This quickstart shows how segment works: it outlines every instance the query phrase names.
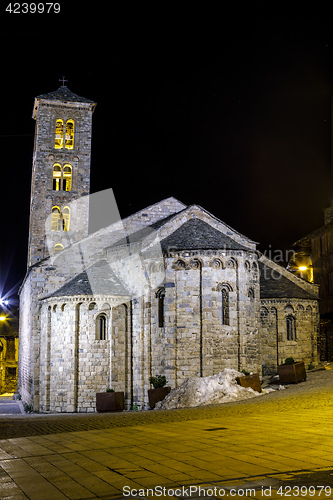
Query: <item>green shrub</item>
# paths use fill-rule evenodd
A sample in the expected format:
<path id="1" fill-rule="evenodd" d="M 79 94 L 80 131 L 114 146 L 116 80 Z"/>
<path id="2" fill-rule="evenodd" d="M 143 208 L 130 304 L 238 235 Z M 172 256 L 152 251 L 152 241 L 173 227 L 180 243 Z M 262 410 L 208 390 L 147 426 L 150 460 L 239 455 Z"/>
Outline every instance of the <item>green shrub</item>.
<path id="1" fill-rule="evenodd" d="M 295 362 L 293 357 L 288 357 L 287 359 L 286 357 L 285 364 L 287 365 L 291 365 L 295 363 L 293 362 Z"/>
<path id="2" fill-rule="evenodd" d="M 24 402 L 23 404 L 25 412 L 27 413 L 31 413 L 33 412 L 33 408 L 32 405 L 27 404 L 29 403 Z"/>
<path id="3" fill-rule="evenodd" d="M 149 378 L 149 382 L 152 384 L 155 389 L 158 388 L 164 387 L 165 386 L 167 382 L 166 377 L 161 375 L 157 375 L 156 377 L 151 377 Z"/>
<path id="4" fill-rule="evenodd" d="M 109 388 L 105 391 L 108 392 L 115 392 L 114 389 L 110 388 Z"/>

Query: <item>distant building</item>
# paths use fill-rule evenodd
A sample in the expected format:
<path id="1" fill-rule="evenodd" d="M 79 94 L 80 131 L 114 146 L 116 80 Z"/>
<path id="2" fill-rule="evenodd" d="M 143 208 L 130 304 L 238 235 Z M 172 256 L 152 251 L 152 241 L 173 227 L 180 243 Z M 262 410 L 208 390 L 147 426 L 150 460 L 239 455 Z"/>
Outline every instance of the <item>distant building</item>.
<path id="1" fill-rule="evenodd" d="M 8 393 L 12 393 L 16 391 L 17 385 L 18 354 L 18 318 L 9 314 L 5 320 L 0 320 L 0 394 Z"/>
<path id="2" fill-rule="evenodd" d="M 291 246 L 295 251 L 295 259 L 289 262 L 288 269 L 309 282 L 313 282 L 319 285 L 319 299 L 320 323 L 320 333 L 318 337 L 318 347 L 320 360 L 333 361 L 333 201 L 332 204 L 324 210 L 324 225 L 296 242 Z"/>
<path id="3" fill-rule="evenodd" d="M 172 387 L 178 387 L 187 377 L 215 375 L 226 367 L 274 374 L 278 363 L 291 356 L 308 364 L 317 364 L 318 288 L 293 275 L 259 253 L 254 242 L 238 232 L 198 205 L 186 205 L 172 197 L 145 208 L 121 221 L 108 225 L 88 235 L 89 197 L 92 117 L 95 103 L 76 95 L 64 86 L 55 91 L 35 98 L 34 114 L 36 126 L 31 195 L 28 270 L 20 291 L 20 325 L 19 390 L 24 401 L 32 405 L 35 411 L 95 412 L 95 394 L 111 387 L 125 392 L 126 407 L 147 405 L 150 375 L 164 374 Z"/>

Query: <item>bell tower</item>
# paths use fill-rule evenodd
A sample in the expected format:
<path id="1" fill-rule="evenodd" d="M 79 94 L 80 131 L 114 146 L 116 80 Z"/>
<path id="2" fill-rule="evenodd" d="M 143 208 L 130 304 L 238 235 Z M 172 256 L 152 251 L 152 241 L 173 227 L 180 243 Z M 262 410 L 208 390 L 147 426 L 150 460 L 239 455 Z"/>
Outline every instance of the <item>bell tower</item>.
<path id="1" fill-rule="evenodd" d="M 92 101 L 74 94 L 63 84 L 58 90 L 36 97 L 34 102 L 33 117 L 36 121 L 31 191 L 28 253 L 28 268 L 50 255 L 55 255 L 59 253 L 67 246 L 84 237 L 88 234 L 90 175 L 92 122 L 92 115 L 96 104 Z"/>

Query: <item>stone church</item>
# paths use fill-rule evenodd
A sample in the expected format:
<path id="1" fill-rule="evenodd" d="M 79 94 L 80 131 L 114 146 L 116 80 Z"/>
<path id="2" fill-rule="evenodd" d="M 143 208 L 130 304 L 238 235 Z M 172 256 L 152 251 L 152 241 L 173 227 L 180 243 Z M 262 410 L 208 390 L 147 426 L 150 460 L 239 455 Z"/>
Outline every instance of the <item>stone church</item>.
<path id="1" fill-rule="evenodd" d="M 214 375 L 226 367 L 268 374 L 276 371 L 277 365 L 290 356 L 309 364 L 317 364 L 318 287 L 294 275 L 259 253 L 255 242 L 239 233 L 198 205 L 187 206 L 173 197 L 160 201 L 122 220 L 118 216 L 91 232 L 89 222 L 89 211 L 94 195 L 89 195 L 92 119 L 95 103 L 72 92 L 64 85 L 59 90 L 36 97 L 32 114 L 36 124 L 32 175 L 27 273 L 20 290 L 19 391 L 24 401 L 32 405 L 35 411 L 95 412 L 95 394 L 109 388 L 125 392 L 126 409 L 136 404 L 146 409 L 150 375 L 164 374 L 172 387 L 177 387 L 188 377 Z M 100 208 L 107 197 L 112 198 L 112 190 L 106 190 Z"/>

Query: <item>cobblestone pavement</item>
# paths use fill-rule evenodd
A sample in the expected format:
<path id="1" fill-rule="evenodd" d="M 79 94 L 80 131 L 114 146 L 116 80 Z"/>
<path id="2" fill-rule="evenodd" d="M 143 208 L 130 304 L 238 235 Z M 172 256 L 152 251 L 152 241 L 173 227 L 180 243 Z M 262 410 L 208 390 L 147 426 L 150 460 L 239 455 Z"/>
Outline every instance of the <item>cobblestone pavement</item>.
<path id="1" fill-rule="evenodd" d="M 207 496 L 211 498 L 333 498 L 333 370 L 310 373 L 306 382 L 253 399 L 221 405 L 180 410 L 136 412 L 101 415 L 14 415 L 0 418 L 0 500 L 100 499 L 158 496 L 192 498 Z"/>

